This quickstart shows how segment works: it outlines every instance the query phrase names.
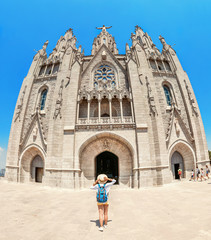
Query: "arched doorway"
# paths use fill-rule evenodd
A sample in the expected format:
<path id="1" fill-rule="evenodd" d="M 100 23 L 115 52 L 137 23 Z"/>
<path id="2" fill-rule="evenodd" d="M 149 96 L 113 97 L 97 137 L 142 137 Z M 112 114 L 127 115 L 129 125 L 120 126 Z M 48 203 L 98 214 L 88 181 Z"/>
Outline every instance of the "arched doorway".
<path id="1" fill-rule="evenodd" d="M 79 154 L 81 174 L 81 187 L 89 187 L 93 182 L 96 178 L 97 173 L 96 169 L 97 165 L 97 158 L 100 154 L 104 153 L 106 154 L 102 157 L 108 159 L 106 158 L 117 159 L 112 162 L 116 163 L 117 168 L 117 180 L 119 185 L 125 187 L 133 187 L 133 152 L 133 148 L 128 141 L 119 135 L 108 132 L 104 132 L 95 135 L 89 138 L 80 146 L 79 150 Z M 116 175 L 116 174 L 112 172 L 108 174 Z M 107 156 L 109 152 L 111 155 Z"/>
<path id="2" fill-rule="evenodd" d="M 118 184 L 118 171 L 119 173 L 118 164 L 118 157 L 114 154 L 113 153 L 108 151 L 105 151 L 101 153 L 96 157 L 95 164 L 96 173 L 95 176 L 96 177 L 96 179 L 99 174 L 106 174 L 109 178 L 113 178 L 116 179 L 116 183 Z"/>
<path id="3" fill-rule="evenodd" d="M 20 157 L 20 166 L 21 166 L 19 174 L 19 181 L 22 182 L 35 182 L 36 178 L 35 179 L 36 173 L 36 169 L 34 168 L 39 167 L 43 169 L 43 170 L 38 170 L 37 173 L 38 175 L 44 170 L 45 162 L 45 153 L 42 149 L 37 146 L 30 146 L 26 148 L 25 148 Z M 41 182 L 40 181 L 39 175 L 37 178 L 37 182 Z M 42 180 L 43 182 L 44 171 L 41 176 L 42 176 Z"/>
<path id="4" fill-rule="evenodd" d="M 184 177 L 184 163 L 182 155 L 177 151 L 175 151 L 172 156 L 171 159 L 171 165 L 172 173 L 175 179 L 179 179 L 178 170 L 178 169 L 182 169 L 182 177 Z"/>
<path id="5" fill-rule="evenodd" d="M 44 164 L 42 158 L 38 155 L 32 160 L 31 167 L 31 176 L 34 181 L 40 183 L 42 183 L 43 173 Z"/>

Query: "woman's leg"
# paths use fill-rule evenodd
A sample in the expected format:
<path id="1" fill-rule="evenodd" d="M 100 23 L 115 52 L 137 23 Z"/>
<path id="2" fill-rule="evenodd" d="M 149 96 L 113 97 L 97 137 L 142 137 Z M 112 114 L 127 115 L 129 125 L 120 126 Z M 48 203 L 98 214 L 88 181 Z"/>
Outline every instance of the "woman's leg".
<path id="1" fill-rule="evenodd" d="M 100 226 L 102 227 L 103 225 L 103 218 L 104 206 L 102 205 L 98 205 L 99 217 Z"/>
<path id="2" fill-rule="evenodd" d="M 104 217 L 105 225 L 107 225 L 108 217 L 108 206 L 110 205 L 104 205 Z"/>

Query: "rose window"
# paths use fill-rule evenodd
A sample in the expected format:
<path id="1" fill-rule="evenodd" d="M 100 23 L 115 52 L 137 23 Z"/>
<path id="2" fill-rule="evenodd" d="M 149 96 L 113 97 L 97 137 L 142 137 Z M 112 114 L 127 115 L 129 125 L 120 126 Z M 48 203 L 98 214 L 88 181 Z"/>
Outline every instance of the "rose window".
<path id="1" fill-rule="evenodd" d="M 94 74 L 94 87 L 95 89 L 102 88 L 106 89 L 109 88 L 114 88 L 116 86 L 114 70 L 109 66 L 107 65 L 100 65 L 102 66 L 98 67 Z"/>

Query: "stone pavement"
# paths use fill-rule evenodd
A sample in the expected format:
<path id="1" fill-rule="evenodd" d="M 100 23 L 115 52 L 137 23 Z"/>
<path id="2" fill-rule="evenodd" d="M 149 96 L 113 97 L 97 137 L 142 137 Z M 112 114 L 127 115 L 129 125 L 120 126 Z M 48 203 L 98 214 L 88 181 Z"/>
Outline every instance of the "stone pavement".
<path id="1" fill-rule="evenodd" d="M 45 187 L 38 184 L 34 185 L 28 184 L 8 183 L 4 180 L 0 180 L 0 211 L 1 215 L 0 222 L 0 240 L 26 240 L 30 239 L 43 240 L 87 240 L 91 239 L 114 240 L 120 239 L 129 240 L 138 239 L 145 240 L 184 240 L 211 240 L 211 180 L 203 182 L 190 182 L 185 180 L 181 182 L 176 182 L 160 187 L 144 188 L 140 190 L 129 189 L 127 190 L 119 190 L 117 185 L 111 188 L 109 214 L 109 226 L 103 233 L 98 231 L 98 214 L 95 199 L 95 192 L 90 190 L 84 190 L 78 191 Z"/>

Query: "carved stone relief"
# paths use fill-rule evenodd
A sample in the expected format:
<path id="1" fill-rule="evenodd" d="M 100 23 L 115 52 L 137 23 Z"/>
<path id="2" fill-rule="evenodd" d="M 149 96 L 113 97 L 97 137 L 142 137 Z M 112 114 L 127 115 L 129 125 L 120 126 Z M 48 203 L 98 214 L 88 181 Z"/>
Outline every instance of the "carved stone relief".
<path id="1" fill-rule="evenodd" d="M 44 44 L 41 50 L 38 51 L 34 57 L 34 61 L 37 61 L 39 57 L 46 57 L 47 53 L 46 55 L 46 49 L 48 45 L 49 41 L 48 43 L 48 39 Z"/>
<path id="2" fill-rule="evenodd" d="M 24 90 L 20 99 L 20 101 L 17 107 L 16 114 L 14 122 L 18 121 L 17 120 L 18 118 L 20 122 L 20 115 L 22 110 L 24 97 L 27 86 L 25 86 Z"/>
<path id="3" fill-rule="evenodd" d="M 155 104 L 154 97 L 152 94 L 152 90 L 150 86 L 150 82 L 149 84 L 148 79 L 146 76 L 145 80 L 146 78 L 146 84 L 148 92 L 148 101 L 150 109 L 150 115 L 153 115 L 151 114 L 156 115 L 154 114 L 158 115 Z"/>
<path id="4" fill-rule="evenodd" d="M 110 148 L 110 143 L 108 139 L 103 139 L 102 141 L 103 147 L 105 150 L 109 150 Z"/>
<path id="5" fill-rule="evenodd" d="M 192 94 L 185 80 L 184 81 L 187 91 L 188 95 L 190 104 L 192 108 L 192 115 L 198 117 L 199 113 L 198 115 L 198 111 L 195 103 L 194 97 L 193 99 Z"/>
<path id="6" fill-rule="evenodd" d="M 179 119 L 175 118 L 174 123 L 177 136 L 178 137 L 179 137 L 180 131 L 178 120 Z"/>
<path id="7" fill-rule="evenodd" d="M 55 109 L 54 116 L 53 118 L 56 119 L 59 115 L 61 119 L 62 118 L 61 111 L 63 99 L 62 96 L 63 88 L 64 80 L 62 80 L 59 90 L 58 95 L 58 97 L 56 101 L 56 105 Z"/>
<path id="8" fill-rule="evenodd" d="M 36 125 L 33 130 L 33 141 L 35 141 L 37 137 L 38 131 L 38 129 Z"/>

